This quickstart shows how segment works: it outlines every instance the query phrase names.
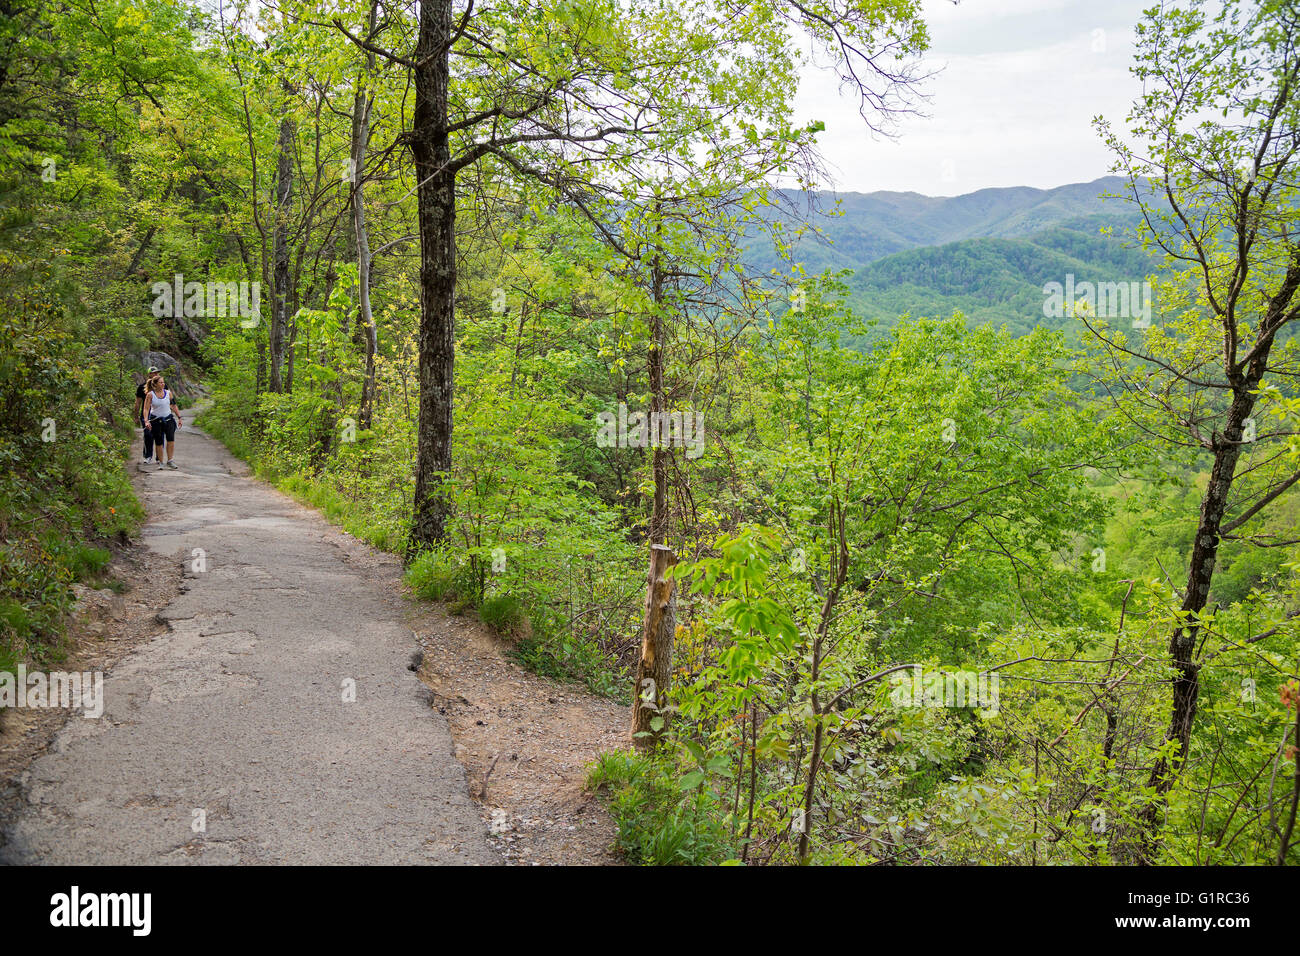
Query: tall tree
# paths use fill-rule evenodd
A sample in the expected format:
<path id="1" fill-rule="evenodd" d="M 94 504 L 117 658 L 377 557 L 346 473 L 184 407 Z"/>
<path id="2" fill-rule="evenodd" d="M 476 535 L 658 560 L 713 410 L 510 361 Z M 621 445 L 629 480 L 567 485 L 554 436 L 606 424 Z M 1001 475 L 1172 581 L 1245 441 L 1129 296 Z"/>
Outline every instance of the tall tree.
<path id="1" fill-rule="evenodd" d="M 668 151 L 686 157 L 703 134 L 778 139 L 798 136 L 788 123 L 799 37 L 803 31 L 834 56 L 846 81 L 857 85 L 865 113 L 886 115 L 899 107 L 898 97 L 915 75 L 904 67 L 894 74 L 882 65 L 922 50 L 927 40 L 914 3 L 871 0 L 845 5 L 747 5 L 716 9 L 704 4 L 667 8 L 651 3 L 618 4 L 610 0 L 560 0 L 525 9 L 493 8 L 476 11 L 473 0 L 457 15 L 450 0 L 421 0 L 413 54 L 404 56 L 352 31 L 338 17 L 332 22 L 359 46 L 414 74 L 415 102 L 411 128 L 402 139 L 412 152 L 416 172 L 421 250 L 420 403 L 412 545 L 416 549 L 443 541 L 451 503 L 443 482 L 451 468 L 456 284 L 455 228 L 457 176 L 487 159 L 549 184 L 584 210 L 600 178 L 637 182 L 646 155 Z"/>
<path id="2" fill-rule="evenodd" d="M 287 113 L 280 118 L 277 149 L 277 163 L 274 184 L 272 275 L 272 314 L 269 332 L 269 349 L 270 355 L 269 386 L 271 391 L 280 393 L 284 388 L 283 376 L 285 343 L 290 295 L 290 258 L 289 235 L 294 188 L 294 153 L 298 127 L 292 116 Z M 285 82 L 285 95 L 292 91 Z"/>
<path id="3" fill-rule="evenodd" d="M 359 318 L 366 345 L 365 367 L 358 421 L 361 429 L 370 429 L 372 422 L 375 385 L 375 366 L 378 348 L 377 329 L 371 306 L 371 275 L 372 261 L 365 207 L 365 171 L 374 95 L 368 87 L 367 80 L 374 71 L 376 63 L 374 51 L 367 51 L 366 69 L 357 80 L 352 115 L 351 148 L 348 167 L 351 189 L 352 216 L 359 274 L 358 300 Z M 378 0 L 372 0 L 366 34 L 373 35 L 377 26 Z"/>
<path id="4" fill-rule="evenodd" d="M 1136 72 L 1146 91 L 1131 114 L 1131 139 L 1102 123 L 1108 143 L 1117 155 L 1116 170 L 1128 175 L 1130 199 L 1141 209 L 1143 243 L 1163 255 L 1166 276 L 1160 286 L 1160 322 L 1134 343 L 1125 332 L 1089 322 L 1111 369 L 1108 386 L 1126 417 L 1145 426 L 1159 455 L 1181 448 L 1210 463 L 1185 580 L 1168 643 L 1172 693 L 1168 722 L 1147 779 L 1153 795 L 1143 813 L 1144 836 L 1135 856 L 1139 862 L 1154 862 L 1166 799 L 1188 754 L 1197 712 L 1201 666 L 1216 565 L 1225 546 L 1289 544 L 1250 531 L 1267 509 L 1300 481 L 1278 448 L 1286 436 L 1261 428 L 1261 387 L 1300 373 L 1294 348 L 1279 344 L 1300 314 L 1300 241 L 1296 239 L 1300 132 L 1300 12 L 1287 0 L 1214 5 L 1192 0 L 1180 6 L 1163 5 L 1138 27 Z M 1238 469 L 1245 454 L 1250 467 Z"/>

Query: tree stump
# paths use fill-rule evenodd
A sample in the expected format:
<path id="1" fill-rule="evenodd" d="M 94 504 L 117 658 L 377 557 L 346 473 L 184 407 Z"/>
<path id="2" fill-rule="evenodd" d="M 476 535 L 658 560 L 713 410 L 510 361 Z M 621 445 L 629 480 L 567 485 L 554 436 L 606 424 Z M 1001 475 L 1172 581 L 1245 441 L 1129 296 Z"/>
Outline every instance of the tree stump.
<path id="1" fill-rule="evenodd" d="M 667 574 L 677 561 L 675 553 L 665 545 L 655 544 L 651 545 L 645 618 L 634 692 L 632 731 L 634 745 L 641 750 L 650 750 L 658 744 L 668 721 L 667 696 L 671 680 L 673 647 L 676 623 L 675 581 Z M 657 716 L 664 720 L 657 730 L 651 724 Z"/>

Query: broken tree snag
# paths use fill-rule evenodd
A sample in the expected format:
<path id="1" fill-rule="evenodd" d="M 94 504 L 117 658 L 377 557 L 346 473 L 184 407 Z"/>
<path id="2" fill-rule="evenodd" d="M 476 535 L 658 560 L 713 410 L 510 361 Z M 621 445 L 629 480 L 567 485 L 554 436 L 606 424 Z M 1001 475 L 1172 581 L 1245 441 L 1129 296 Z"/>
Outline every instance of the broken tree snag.
<path id="1" fill-rule="evenodd" d="M 655 544 L 651 545 L 645 619 L 634 693 L 632 726 L 633 742 L 638 749 L 646 750 L 656 746 L 665 726 L 655 730 L 651 723 L 657 717 L 662 717 L 665 725 L 668 717 L 666 706 L 671 675 L 673 646 L 676 623 L 675 581 L 668 574 L 677 561 L 675 553 L 665 545 Z"/>

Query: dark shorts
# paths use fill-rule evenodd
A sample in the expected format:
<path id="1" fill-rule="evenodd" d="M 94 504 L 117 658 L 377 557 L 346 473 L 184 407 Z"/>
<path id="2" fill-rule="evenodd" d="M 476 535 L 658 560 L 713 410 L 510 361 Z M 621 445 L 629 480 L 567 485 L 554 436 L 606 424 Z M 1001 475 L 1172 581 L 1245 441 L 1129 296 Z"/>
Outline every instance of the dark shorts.
<path id="1" fill-rule="evenodd" d="M 154 418 L 150 419 L 153 440 L 155 444 L 161 443 L 165 440 L 169 442 L 174 441 L 176 429 L 176 418 L 170 415 L 165 418 Z"/>

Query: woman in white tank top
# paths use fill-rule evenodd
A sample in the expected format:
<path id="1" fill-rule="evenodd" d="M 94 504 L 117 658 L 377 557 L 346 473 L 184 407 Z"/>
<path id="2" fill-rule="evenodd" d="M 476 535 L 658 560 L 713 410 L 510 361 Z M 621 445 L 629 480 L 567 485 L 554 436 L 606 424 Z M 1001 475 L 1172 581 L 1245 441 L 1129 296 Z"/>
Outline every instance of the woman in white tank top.
<path id="1" fill-rule="evenodd" d="M 167 467 L 173 469 L 177 468 L 174 462 L 174 440 L 176 429 L 182 426 L 174 396 L 166 386 L 161 373 L 153 382 L 152 390 L 146 393 L 144 408 L 145 415 L 153 432 L 155 451 L 159 468 Z M 163 455 L 165 441 L 166 462 Z"/>

